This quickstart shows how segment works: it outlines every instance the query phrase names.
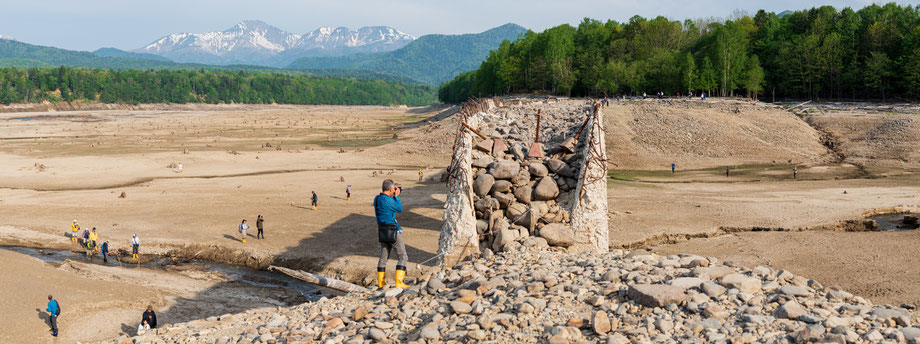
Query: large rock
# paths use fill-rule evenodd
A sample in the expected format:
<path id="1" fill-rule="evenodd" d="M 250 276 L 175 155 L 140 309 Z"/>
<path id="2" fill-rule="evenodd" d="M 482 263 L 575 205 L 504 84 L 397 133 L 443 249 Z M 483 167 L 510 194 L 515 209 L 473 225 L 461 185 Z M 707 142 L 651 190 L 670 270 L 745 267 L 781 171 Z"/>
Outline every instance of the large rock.
<path id="1" fill-rule="evenodd" d="M 499 201 L 500 207 L 505 210 L 508 206 L 514 202 L 514 196 L 508 193 L 496 193 L 491 196 L 494 198 Z"/>
<path id="2" fill-rule="evenodd" d="M 473 161 L 471 164 L 472 167 L 483 168 L 485 168 L 495 160 L 490 156 L 486 155 L 482 157 Z"/>
<path id="3" fill-rule="evenodd" d="M 539 232 L 539 236 L 545 239 L 549 245 L 566 247 L 574 245 L 575 241 L 575 236 L 574 231 L 568 224 L 555 223 L 549 224 L 542 227 Z"/>
<path id="4" fill-rule="evenodd" d="M 627 296 L 635 302 L 648 307 L 664 307 L 673 303 L 679 303 L 687 300 L 687 295 L 684 293 L 685 289 L 681 287 L 661 284 L 635 284 L 630 286 L 627 292 Z"/>
<path id="5" fill-rule="evenodd" d="M 512 221 L 512 224 L 517 224 L 529 228 L 533 228 L 532 226 L 534 225 L 537 218 L 534 212 L 530 211 L 526 205 L 519 203 L 515 203 L 507 207 L 505 214 L 509 221 Z"/>
<path id="6" fill-rule="evenodd" d="M 513 184 L 509 181 L 505 180 L 497 180 L 493 185 L 490 191 L 490 193 L 503 193 L 511 191 L 512 185 Z"/>
<path id="7" fill-rule="evenodd" d="M 479 200 L 474 203 L 474 208 L 478 211 L 487 211 L 496 209 L 500 209 L 500 202 L 494 198 L 490 197 L 486 197 Z"/>
<path id="8" fill-rule="evenodd" d="M 738 273 L 735 273 L 724 276 L 721 280 L 721 284 L 729 288 L 736 288 L 743 292 L 753 294 L 757 294 L 761 292 L 761 280 L 756 278 L 746 276 Z"/>
<path id="9" fill-rule="evenodd" d="M 511 229 L 507 226 L 503 228 L 499 228 L 495 231 L 496 235 L 492 247 L 493 251 L 500 251 L 506 245 L 512 242 L 519 237 L 519 231 Z"/>
<path id="10" fill-rule="evenodd" d="M 533 198 L 536 200 L 540 200 L 542 201 L 554 199 L 559 195 L 559 189 L 556 182 L 552 178 L 544 177 L 537 184 L 533 191 Z"/>
<path id="11" fill-rule="evenodd" d="M 546 160 L 546 165 L 551 172 L 554 173 L 558 173 L 559 171 L 568 167 L 564 162 L 558 159 L 550 159 Z"/>
<path id="12" fill-rule="evenodd" d="M 515 197 L 518 202 L 526 204 L 530 204 L 532 199 L 532 187 L 529 185 L 525 185 L 515 189 L 513 193 Z"/>
<path id="13" fill-rule="evenodd" d="M 489 174 L 482 174 L 476 178 L 473 184 L 473 190 L 475 194 L 481 198 L 487 196 L 495 182 L 495 178 Z"/>
<path id="14" fill-rule="evenodd" d="M 777 308 L 774 312 L 774 316 L 778 318 L 796 319 L 803 315 L 808 313 L 797 303 L 793 301 L 789 301 Z"/>
<path id="15" fill-rule="evenodd" d="M 496 179 L 500 179 L 509 180 L 516 176 L 520 169 L 520 165 L 518 162 L 503 160 L 501 161 L 497 161 L 489 165 L 489 173 Z"/>
<path id="16" fill-rule="evenodd" d="M 547 176 L 549 172 L 547 166 L 542 163 L 537 162 L 533 162 L 528 166 L 529 174 L 534 177 L 541 178 Z"/>

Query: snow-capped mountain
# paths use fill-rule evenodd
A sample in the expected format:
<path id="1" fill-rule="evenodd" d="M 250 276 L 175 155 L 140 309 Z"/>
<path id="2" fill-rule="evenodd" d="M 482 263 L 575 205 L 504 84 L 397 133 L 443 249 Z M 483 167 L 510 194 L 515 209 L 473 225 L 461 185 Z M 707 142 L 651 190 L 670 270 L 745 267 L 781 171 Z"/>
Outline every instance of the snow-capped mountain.
<path id="1" fill-rule="evenodd" d="M 364 27 L 354 31 L 344 27 L 334 28 L 321 28 L 302 35 L 292 34 L 260 21 L 244 21 L 231 28 L 220 32 L 194 33 L 179 33 L 163 37 L 142 48 L 134 50 L 135 52 L 156 54 L 180 62 L 215 64 L 251 64 L 275 66 L 283 66 L 300 57 L 313 56 L 336 56 L 362 52 L 388 51 L 398 49 L 416 39 L 412 36 L 386 26 Z"/>
<path id="2" fill-rule="evenodd" d="M 15 40 L 15 38 L 1 34 L 0 35 L 0 40 Z"/>

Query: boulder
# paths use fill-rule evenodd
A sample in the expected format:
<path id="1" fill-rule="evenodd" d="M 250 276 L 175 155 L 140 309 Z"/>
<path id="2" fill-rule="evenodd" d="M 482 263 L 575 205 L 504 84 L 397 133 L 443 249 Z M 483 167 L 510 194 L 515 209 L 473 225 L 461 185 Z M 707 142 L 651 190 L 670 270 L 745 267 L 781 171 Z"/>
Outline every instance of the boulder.
<path id="1" fill-rule="evenodd" d="M 533 198 L 536 200 L 549 200 L 554 199 L 558 196 L 559 192 L 558 186 L 554 180 L 547 177 L 543 177 L 537 184 L 533 191 Z"/>
<path id="2" fill-rule="evenodd" d="M 485 168 L 495 160 L 490 156 L 486 155 L 482 157 L 473 161 L 471 164 L 472 167 L 481 168 Z"/>
<path id="3" fill-rule="evenodd" d="M 525 185 L 519 187 L 515 189 L 513 193 L 517 201 L 524 204 L 530 204 L 532 197 L 532 187 L 529 185 Z"/>
<path id="4" fill-rule="evenodd" d="M 531 175 L 530 174 L 527 170 L 522 168 L 514 178 L 512 178 L 511 182 L 514 186 L 518 187 L 526 185 L 530 182 Z"/>
<path id="5" fill-rule="evenodd" d="M 519 237 L 519 233 L 517 230 L 513 230 L 506 226 L 503 228 L 495 228 L 498 229 L 493 232 L 497 233 L 492 246 L 493 251 L 499 251 L 506 245 L 512 242 Z"/>
<path id="6" fill-rule="evenodd" d="M 539 236 L 545 239 L 549 245 L 566 247 L 574 245 L 575 241 L 574 237 L 575 237 L 574 231 L 568 224 L 555 223 L 549 224 L 542 227 L 539 232 Z"/>
<path id="7" fill-rule="evenodd" d="M 512 161 L 503 160 L 501 161 L 496 161 L 489 165 L 489 173 L 496 179 L 500 179 L 509 180 L 516 176 L 520 169 L 520 164 L 516 162 Z"/>
<path id="8" fill-rule="evenodd" d="M 547 160 L 546 161 L 546 166 L 548 167 L 549 171 L 553 173 L 557 173 L 561 170 L 568 167 L 567 166 L 563 161 L 562 161 L 558 159 L 549 159 Z"/>
<path id="9" fill-rule="evenodd" d="M 485 197 L 490 191 L 495 182 L 495 178 L 489 174 L 480 174 L 474 181 L 473 186 L 473 190 L 476 195 L 480 197 Z"/>
<path id="10" fill-rule="evenodd" d="M 735 273 L 724 276 L 721 280 L 721 284 L 729 288 L 736 288 L 743 292 L 753 294 L 757 294 L 761 292 L 761 280 L 743 275 L 738 273 Z"/>
<path id="11" fill-rule="evenodd" d="M 528 208 L 526 205 L 519 203 L 515 203 L 508 206 L 506 210 L 505 215 L 512 223 L 524 226 L 528 228 L 532 228 L 535 223 L 537 218 L 533 212 L 528 210 Z"/>
<path id="12" fill-rule="evenodd" d="M 505 180 L 496 180 L 492 186 L 492 187 L 489 193 L 503 193 L 511 191 L 512 185 L 513 184 L 509 181 Z"/>
<path id="13" fill-rule="evenodd" d="M 630 286 L 627 292 L 627 296 L 635 302 L 648 307 L 664 307 L 673 303 L 679 303 L 687 300 L 687 296 L 684 292 L 685 289 L 681 287 L 661 284 L 635 284 Z"/>
<path id="14" fill-rule="evenodd" d="M 543 163 L 535 162 L 528 165 L 529 174 L 534 177 L 541 178 L 547 176 L 549 171 L 547 167 Z"/>
<path id="15" fill-rule="evenodd" d="M 475 210 L 483 212 L 495 209 L 500 209 L 500 204 L 498 200 L 494 198 L 490 197 L 486 197 L 479 200 L 474 203 Z"/>
<path id="16" fill-rule="evenodd" d="M 778 318 L 794 319 L 794 320 L 807 313 L 799 304 L 793 301 L 789 301 L 777 308 L 774 312 L 774 316 Z"/>
<path id="17" fill-rule="evenodd" d="M 513 196 L 509 193 L 496 193 L 491 196 L 497 200 L 498 200 L 501 209 L 506 209 L 508 206 L 514 202 L 514 196 Z"/>

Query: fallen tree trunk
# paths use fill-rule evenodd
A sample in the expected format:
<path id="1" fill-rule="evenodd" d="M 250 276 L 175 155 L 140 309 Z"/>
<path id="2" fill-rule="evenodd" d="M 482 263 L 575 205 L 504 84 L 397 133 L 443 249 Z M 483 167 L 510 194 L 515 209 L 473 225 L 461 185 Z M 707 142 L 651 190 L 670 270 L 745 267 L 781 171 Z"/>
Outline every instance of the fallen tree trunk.
<path id="1" fill-rule="evenodd" d="M 365 288 L 354 284 L 339 280 L 325 277 L 299 270 L 295 270 L 272 265 L 268 267 L 268 270 L 281 272 L 291 277 L 313 284 L 344 292 L 353 293 L 351 292 L 362 293 L 370 292 Z"/>

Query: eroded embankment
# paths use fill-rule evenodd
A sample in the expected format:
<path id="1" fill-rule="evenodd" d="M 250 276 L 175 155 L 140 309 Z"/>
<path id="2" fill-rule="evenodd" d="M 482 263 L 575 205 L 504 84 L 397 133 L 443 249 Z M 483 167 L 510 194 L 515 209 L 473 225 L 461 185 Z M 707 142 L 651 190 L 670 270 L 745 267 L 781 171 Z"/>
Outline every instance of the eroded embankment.
<path id="1" fill-rule="evenodd" d="M 747 232 L 790 232 L 813 231 L 858 232 L 865 232 L 880 231 L 879 225 L 873 217 L 896 214 L 910 214 L 918 211 L 917 207 L 892 207 L 888 208 L 878 208 L 865 210 L 855 219 L 848 219 L 829 224 L 804 227 L 764 227 L 760 226 L 738 227 L 721 226 L 713 231 L 701 233 L 663 233 L 654 235 L 642 240 L 616 245 L 611 245 L 611 249 L 648 249 L 654 246 L 675 244 L 695 239 L 704 239 L 717 237 L 729 234 Z"/>

